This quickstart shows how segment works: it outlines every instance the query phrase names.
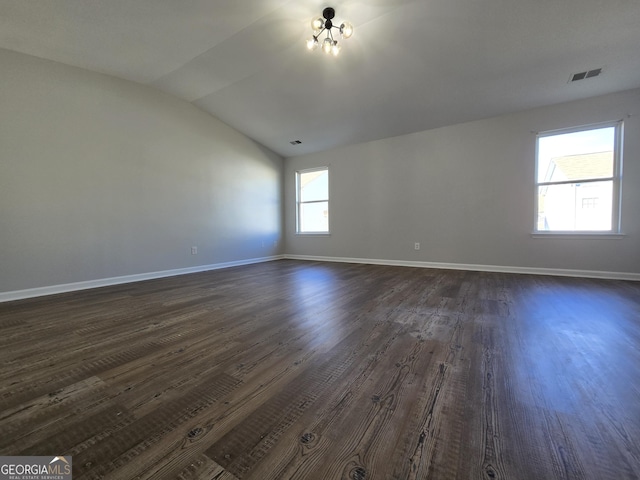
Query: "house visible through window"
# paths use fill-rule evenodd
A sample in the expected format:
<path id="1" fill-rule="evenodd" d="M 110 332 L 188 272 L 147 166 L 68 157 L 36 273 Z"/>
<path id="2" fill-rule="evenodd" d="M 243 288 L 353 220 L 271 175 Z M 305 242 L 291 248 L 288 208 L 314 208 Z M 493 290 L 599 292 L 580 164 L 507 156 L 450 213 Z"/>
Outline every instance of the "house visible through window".
<path id="1" fill-rule="evenodd" d="M 537 140 L 536 232 L 607 232 L 616 233 L 620 231 L 619 219 L 621 166 L 620 149 L 622 130 L 622 123 L 618 122 L 595 127 L 540 133 Z"/>
<path id="2" fill-rule="evenodd" d="M 329 233 L 329 175 L 328 168 L 323 167 L 321 168 L 313 169 L 296 172 L 297 200 L 297 233 Z"/>
<path id="3" fill-rule="evenodd" d="M 599 197 L 594 197 L 590 198 L 586 197 L 582 199 L 582 207 L 583 209 L 590 208 L 596 208 L 598 205 Z"/>

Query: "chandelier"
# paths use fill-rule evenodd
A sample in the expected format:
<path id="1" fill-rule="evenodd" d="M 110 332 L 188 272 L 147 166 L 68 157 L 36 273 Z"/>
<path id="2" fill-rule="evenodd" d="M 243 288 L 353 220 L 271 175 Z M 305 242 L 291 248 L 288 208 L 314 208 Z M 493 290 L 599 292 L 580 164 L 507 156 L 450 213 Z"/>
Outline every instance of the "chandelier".
<path id="1" fill-rule="evenodd" d="M 312 38 L 307 41 L 307 49 L 312 50 L 317 49 L 321 42 L 323 51 L 328 54 L 338 55 L 340 51 L 341 47 L 338 43 L 333 34 L 332 29 L 338 30 L 342 38 L 346 39 L 352 36 L 353 32 L 353 25 L 345 21 L 338 27 L 333 24 L 333 19 L 335 15 L 335 8 L 327 7 L 322 12 L 323 18 L 317 18 L 311 21 L 311 25 L 313 32 Z M 318 39 L 323 32 L 326 32 L 326 36 L 322 42 Z"/>

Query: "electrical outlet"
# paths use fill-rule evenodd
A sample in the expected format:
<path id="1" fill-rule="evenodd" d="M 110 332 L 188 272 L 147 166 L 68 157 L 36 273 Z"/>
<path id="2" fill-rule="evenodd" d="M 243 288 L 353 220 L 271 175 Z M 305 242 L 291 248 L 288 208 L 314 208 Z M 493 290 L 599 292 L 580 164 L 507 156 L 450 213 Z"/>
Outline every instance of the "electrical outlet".
<path id="1" fill-rule="evenodd" d="M 198 250 L 197 246 L 192 246 L 191 249 L 191 254 L 193 255 L 197 255 L 198 251 Z"/>
<path id="2" fill-rule="evenodd" d="M 420 244 L 419 242 L 415 242 L 414 245 L 414 249 L 416 250 L 420 250 Z"/>

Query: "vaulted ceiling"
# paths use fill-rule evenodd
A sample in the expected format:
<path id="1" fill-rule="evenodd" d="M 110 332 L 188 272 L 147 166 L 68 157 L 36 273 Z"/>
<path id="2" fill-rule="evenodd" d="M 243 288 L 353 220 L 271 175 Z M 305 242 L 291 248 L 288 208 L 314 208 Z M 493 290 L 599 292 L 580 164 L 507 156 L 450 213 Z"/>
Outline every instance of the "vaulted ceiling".
<path id="1" fill-rule="evenodd" d="M 640 0 L 338 0 L 330 2 L 311 0 L 0 0 L 0 47 L 150 85 L 196 105 L 284 157 L 449 125 L 530 108 L 640 87 Z M 340 56 L 334 57 L 306 49 L 305 40 L 311 36 L 310 21 L 327 6 L 335 7 L 337 21 L 348 20 L 356 27 L 353 37 L 344 41 Z M 569 83 L 572 74 L 603 67 L 601 76 Z"/>

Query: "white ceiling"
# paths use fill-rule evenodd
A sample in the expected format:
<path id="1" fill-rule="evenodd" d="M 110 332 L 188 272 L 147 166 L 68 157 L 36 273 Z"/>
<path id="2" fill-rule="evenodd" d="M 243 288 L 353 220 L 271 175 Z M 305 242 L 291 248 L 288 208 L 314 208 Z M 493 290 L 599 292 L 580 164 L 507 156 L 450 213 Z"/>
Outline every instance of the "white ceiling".
<path id="1" fill-rule="evenodd" d="M 0 0 L 0 47 L 147 84 L 191 102 L 279 154 L 286 157 L 463 122 L 524 109 L 640 87 L 640 0 L 366 0 L 111 0 Z M 310 20 L 320 15 L 325 5 L 336 8 L 336 21 L 350 20 L 356 29 L 353 37 L 344 41 L 341 54 L 334 58 L 319 51 L 309 52 L 303 43 L 311 35 Z M 603 67 L 602 76 L 569 84 L 572 73 Z M 302 140 L 301 145 L 291 146 L 290 140 Z"/>

